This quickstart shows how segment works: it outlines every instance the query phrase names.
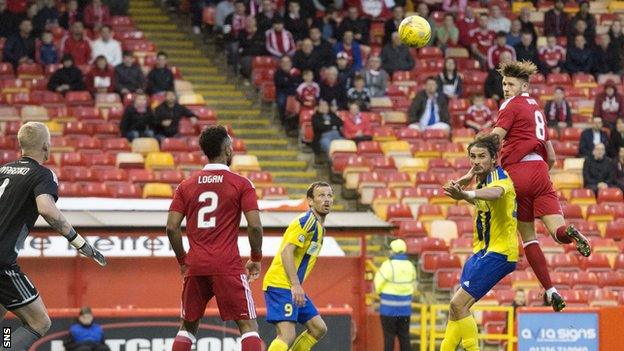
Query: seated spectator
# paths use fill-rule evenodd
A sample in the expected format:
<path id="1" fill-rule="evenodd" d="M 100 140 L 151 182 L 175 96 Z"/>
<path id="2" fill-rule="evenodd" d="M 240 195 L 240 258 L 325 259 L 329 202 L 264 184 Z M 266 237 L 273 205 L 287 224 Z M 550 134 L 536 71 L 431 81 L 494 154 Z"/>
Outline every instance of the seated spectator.
<path id="1" fill-rule="evenodd" d="M 113 34 L 110 26 L 105 25 L 100 28 L 100 38 L 92 42 L 92 57 L 105 56 L 109 64 L 114 67 L 122 63 L 122 51 L 121 46 L 119 42 L 113 38 Z"/>
<path id="2" fill-rule="evenodd" d="M 516 311 L 518 307 L 523 307 L 527 306 L 526 299 L 526 294 L 524 290 L 520 289 L 519 289 L 515 291 L 515 293 L 514 298 L 512 302 L 512 306 L 514 310 L 514 314 L 516 314 Z"/>
<path id="3" fill-rule="evenodd" d="M 332 45 L 336 43 L 336 35 L 339 25 L 342 21 L 342 16 L 339 10 L 332 6 L 328 6 L 327 10 L 323 16 L 316 18 L 313 22 L 312 26 L 320 28 L 320 30 L 324 39 L 332 43 Z"/>
<path id="4" fill-rule="evenodd" d="M 624 190 L 624 147 L 620 147 L 619 150 L 616 160 L 616 162 L 614 162 L 615 172 L 615 185 L 621 189 L 623 192 Z"/>
<path id="5" fill-rule="evenodd" d="M 492 98 L 498 102 L 503 99 L 504 93 L 502 87 L 502 75 L 498 71 L 498 69 L 491 69 L 488 73 L 484 86 L 484 93 L 487 98 Z M 513 58 L 509 52 L 503 52 L 500 56 L 500 61 L 499 66 L 500 68 L 500 63 L 511 62 Z"/>
<path id="6" fill-rule="evenodd" d="M 547 37 L 547 45 L 540 48 L 539 53 L 539 58 L 543 65 L 544 71 L 546 73 L 561 73 L 564 67 L 565 62 L 566 58 L 566 50 L 561 46 L 557 44 L 557 38 L 551 35 Z"/>
<path id="7" fill-rule="evenodd" d="M 94 322 L 94 318 L 90 307 L 81 307 L 77 321 L 78 322 L 72 324 L 69 329 L 69 334 L 66 340 L 64 340 L 63 345 L 66 351 L 111 351 L 105 342 L 103 328 L 98 324 Z"/>
<path id="8" fill-rule="evenodd" d="M 336 67 L 338 71 L 338 80 L 340 84 L 344 86 L 347 90 L 351 88 L 353 83 L 353 80 L 355 76 L 355 72 L 352 66 L 349 62 L 349 57 L 345 52 L 341 52 L 336 55 Z"/>
<path id="9" fill-rule="evenodd" d="M 399 26 L 401 22 L 405 17 L 405 12 L 403 6 L 396 5 L 392 10 L 392 18 L 385 21 L 384 26 L 384 35 L 383 44 L 385 45 L 391 43 L 392 34 L 398 31 Z"/>
<path id="10" fill-rule="evenodd" d="M 514 47 L 516 54 L 516 61 L 532 61 L 542 72 L 542 65 L 539 59 L 539 55 L 534 39 L 532 32 L 523 32 L 521 36 L 521 42 Z"/>
<path id="11" fill-rule="evenodd" d="M 592 73 L 596 75 L 603 74 L 617 74 L 621 68 L 620 48 L 617 47 L 611 44 L 610 36 L 607 34 L 601 34 L 598 39 L 598 44 L 594 49 Z"/>
<path id="12" fill-rule="evenodd" d="M 429 42 L 425 46 L 433 46 L 436 41 L 437 25 L 434 19 L 430 16 L 430 12 L 429 5 L 425 2 L 420 2 L 416 8 L 416 14 L 427 20 L 430 26 L 431 30 L 431 36 Z"/>
<path id="13" fill-rule="evenodd" d="M 469 5 L 465 10 L 463 18 L 459 20 L 457 25 L 459 32 L 459 44 L 467 48 L 470 48 L 472 41 L 471 34 L 474 30 L 479 28 L 480 19 L 476 17 L 474 11 Z M 487 30 L 487 20 L 485 24 Z"/>
<path id="14" fill-rule="evenodd" d="M 445 61 L 444 70 L 437 77 L 438 93 L 442 93 L 446 95 L 449 99 L 454 98 L 458 98 L 462 93 L 462 78 L 460 74 L 458 74 L 456 62 L 454 58 L 446 58 Z"/>
<path id="15" fill-rule="evenodd" d="M 32 21 L 25 19 L 19 23 L 19 32 L 8 38 L 4 45 L 3 54 L 3 61 L 6 62 L 12 63 L 15 68 L 20 64 L 25 63 L 33 63 L 35 59 L 36 48 L 35 39 L 32 35 Z"/>
<path id="16" fill-rule="evenodd" d="M 64 94 L 68 91 L 78 91 L 85 90 L 83 75 L 80 69 L 75 66 L 73 58 L 70 54 L 65 54 L 61 59 L 62 67 L 52 74 L 47 85 L 48 90 L 58 92 Z"/>
<path id="17" fill-rule="evenodd" d="M 579 157 L 588 157 L 592 152 L 596 145 L 601 144 L 606 145 L 608 141 L 607 133 L 603 129 L 603 122 L 602 118 L 598 117 L 594 117 L 593 120 L 592 127 L 584 130 L 581 134 L 579 144 Z"/>
<path id="18" fill-rule="evenodd" d="M 593 43 L 596 33 L 596 27 L 597 23 L 594 15 L 590 14 L 589 9 L 589 1 L 581 1 L 579 4 L 579 11 L 570 19 L 568 32 L 573 32 L 572 29 L 579 28 L 575 25 L 582 20 L 587 30 L 585 33 L 580 33 L 585 35 L 588 43 Z M 575 36 L 578 33 L 574 33 Z"/>
<path id="19" fill-rule="evenodd" d="M 492 127 L 494 123 L 491 110 L 485 105 L 485 99 L 483 95 L 475 95 L 472 100 L 472 105 L 468 109 L 466 114 L 465 123 L 465 127 L 468 128 L 473 129 L 477 134 L 483 131 Z"/>
<path id="20" fill-rule="evenodd" d="M 314 135 L 312 143 L 312 148 L 317 155 L 321 153 L 328 155 L 330 146 L 333 140 L 337 140 L 344 139 L 341 133 L 341 130 L 343 126 L 343 121 L 333 112 L 329 111 L 329 105 L 325 100 L 320 100 L 315 113 L 312 117 L 312 124 Z"/>
<path id="21" fill-rule="evenodd" d="M 509 52 L 512 56 L 512 60 L 515 60 L 516 56 L 515 49 L 507 44 L 506 33 L 501 31 L 497 33 L 495 44 L 489 48 L 487 55 L 488 69 L 493 69 L 499 66 L 500 56 L 502 52 Z"/>
<path id="22" fill-rule="evenodd" d="M 128 51 L 124 51 L 122 59 L 122 63 L 115 67 L 115 75 L 114 79 L 115 85 L 115 91 L 123 95 L 131 93 L 143 92 L 145 85 L 145 79 L 141 68 L 134 57 L 132 52 Z"/>
<path id="23" fill-rule="evenodd" d="M 87 88 L 92 94 L 112 92 L 114 91 L 114 70 L 108 63 L 104 56 L 98 56 L 95 60 L 94 64 L 85 79 Z"/>
<path id="24" fill-rule="evenodd" d="M 296 94 L 296 89 L 298 86 L 301 79 L 298 70 L 293 68 L 291 58 L 287 56 L 282 56 L 279 67 L 274 74 L 274 84 L 276 88 L 276 102 L 280 119 L 284 124 L 285 118 L 285 109 L 287 98 Z"/>
<path id="25" fill-rule="evenodd" d="M 230 15 L 235 11 L 235 5 L 233 0 L 226 0 L 222 1 L 219 1 L 215 9 L 214 27 L 214 31 L 218 33 L 223 33 L 226 18 Z M 202 7 L 205 4 L 201 3 Z"/>
<path id="26" fill-rule="evenodd" d="M 53 41 L 53 34 L 49 31 L 44 31 L 41 37 L 41 43 L 38 49 L 37 62 L 43 65 L 55 64 L 59 62 L 59 53 L 57 48 Z"/>
<path id="27" fill-rule="evenodd" d="M 126 107 L 120 123 L 121 136 L 127 138 L 131 143 L 133 139 L 140 137 L 155 137 L 154 129 L 155 125 L 155 119 L 145 94 L 140 93 L 136 95 L 132 104 Z"/>
<path id="28" fill-rule="evenodd" d="M 592 190 L 598 194 L 598 190 L 616 186 L 616 181 L 615 174 L 613 171 L 614 168 L 613 161 L 605 155 L 605 147 L 603 143 L 597 143 L 593 150 L 585 159 L 583 167 L 583 173 L 584 187 Z"/>
<path id="29" fill-rule="evenodd" d="M 257 27 L 258 32 L 263 34 L 267 31 L 273 26 L 275 18 L 280 16 L 278 12 L 277 14 L 276 8 L 272 0 L 262 0 L 262 11 L 258 12 L 255 16 L 255 23 Z"/>
<path id="30" fill-rule="evenodd" d="M 522 24 L 519 19 L 516 19 L 512 21 L 511 28 L 510 32 L 506 34 L 506 41 L 507 45 L 513 47 L 518 44 L 519 44 L 521 40 L 522 28 Z"/>
<path id="31" fill-rule="evenodd" d="M 334 46 L 334 53 L 337 54 L 341 52 L 346 52 L 349 58 L 349 62 L 355 71 L 358 71 L 362 69 L 362 59 L 360 47 L 358 43 L 354 41 L 353 32 L 349 31 L 345 31 L 342 38 L 342 41 L 338 41 Z"/>
<path id="32" fill-rule="evenodd" d="M 311 27 L 309 31 L 312 42 L 314 46 L 313 50 L 319 58 L 321 63 L 321 67 L 328 67 L 332 65 L 334 61 L 335 56 L 332 45 L 328 41 L 323 38 L 321 31 L 318 27 Z"/>
<path id="33" fill-rule="evenodd" d="M 230 13 L 226 18 L 225 16 L 224 25 L 222 31 L 226 45 L 228 63 L 234 67 L 234 71 L 238 73 L 238 61 L 239 35 L 245 28 L 246 19 L 248 18 L 246 12 L 246 5 L 244 0 L 236 0 L 234 3 L 234 12 Z"/>
<path id="34" fill-rule="evenodd" d="M 152 68 L 148 74 L 147 79 L 147 85 L 146 92 L 151 95 L 171 90 L 174 90 L 174 82 L 175 78 L 171 70 L 167 65 L 167 61 L 168 57 L 166 53 L 161 51 L 162 52 L 158 52 L 155 67 Z"/>
<path id="35" fill-rule="evenodd" d="M 369 43 L 369 36 L 370 20 L 365 17 L 359 15 L 359 11 L 357 6 L 351 6 L 347 9 L 347 17 L 343 19 L 336 31 L 336 37 L 342 37 L 343 33 L 348 30 L 354 32 L 354 38 L 358 43 L 368 45 Z"/>
<path id="36" fill-rule="evenodd" d="M 368 59 L 367 65 L 367 69 L 363 71 L 364 81 L 365 79 L 365 85 L 369 92 L 371 97 L 382 97 L 386 95 L 386 91 L 389 78 L 388 74 L 381 66 L 381 59 L 377 56 L 373 56 Z"/>
<path id="37" fill-rule="evenodd" d="M 69 0 L 66 7 L 65 11 L 61 13 L 59 20 L 60 26 L 67 30 L 71 28 L 75 22 L 83 22 L 83 17 L 82 13 L 79 9 L 78 2 L 77 0 Z"/>
<path id="38" fill-rule="evenodd" d="M 320 88 L 318 84 L 314 80 L 314 76 L 312 70 L 304 70 L 302 74 L 303 81 L 296 89 L 298 102 L 299 101 L 303 107 L 308 109 L 312 109 L 316 106 L 316 102 L 320 95 Z"/>
<path id="39" fill-rule="evenodd" d="M 246 78 L 250 78 L 252 69 L 252 61 L 254 57 L 264 55 L 267 53 L 266 48 L 266 40 L 265 33 L 257 30 L 255 18 L 248 18 L 245 27 L 245 31 L 241 32 L 239 38 L 239 58 L 241 74 Z"/>
<path id="40" fill-rule="evenodd" d="M 284 29 L 284 20 L 279 16 L 274 17 L 272 28 L 266 32 L 266 50 L 272 55 L 276 57 L 281 57 L 285 55 L 292 56 L 296 50 L 296 46 L 292 34 L 288 30 Z"/>
<path id="41" fill-rule="evenodd" d="M 3 25 L 0 25 L 0 37 L 7 38 L 11 37 L 12 35 L 16 33 L 17 21 L 15 14 L 8 10 L 7 5 L 7 0 L 0 0 L 0 23 Z"/>
<path id="42" fill-rule="evenodd" d="M 597 95 L 595 99 L 595 103 L 593 112 L 593 116 L 602 118 L 602 120 L 610 129 L 614 124 L 616 119 L 624 116 L 624 98 L 617 90 L 615 83 L 611 79 L 605 83 L 604 92 Z"/>
<path id="43" fill-rule="evenodd" d="M 397 31 L 392 34 L 391 42 L 385 45 L 381 53 L 381 58 L 384 70 L 391 76 L 395 71 L 411 71 L 415 63 L 407 46 L 403 44 Z"/>
<path id="44" fill-rule="evenodd" d="M 154 132 L 159 140 L 166 138 L 175 137 L 178 135 L 178 131 L 179 123 L 182 118 L 189 118 L 194 125 L 197 124 L 197 116 L 185 106 L 178 103 L 175 91 L 171 90 L 166 92 L 164 101 L 154 110 Z"/>
<path id="45" fill-rule="evenodd" d="M 615 160 L 618 156 L 620 148 L 624 147 L 624 118 L 618 118 L 615 124 L 615 128 L 612 129 L 609 137 L 609 141 L 607 151 L 607 155 Z"/>
<path id="46" fill-rule="evenodd" d="M 423 131 L 427 129 L 439 129 L 450 130 L 449 122 L 448 99 L 445 94 L 439 94 L 436 79 L 435 77 L 428 77 L 425 84 L 425 89 L 420 91 L 415 97 L 408 110 L 409 127 Z"/>
<path id="47" fill-rule="evenodd" d="M 624 34 L 621 22 L 618 18 L 612 22 L 608 32 L 610 38 L 611 44 L 616 47 L 620 52 L 624 47 Z"/>
<path id="48" fill-rule="evenodd" d="M 568 46 L 571 46 L 574 42 L 575 37 L 579 35 L 583 36 L 588 43 L 594 43 L 595 33 L 591 33 L 588 28 L 585 21 L 582 20 L 578 20 L 573 27 L 569 30 L 567 34 L 567 38 Z"/>
<path id="49" fill-rule="evenodd" d="M 76 65 L 83 65 L 88 64 L 91 60 L 91 44 L 84 33 L 84 28 L 82 22 L 75 22 L 72 26 L 69 32 L 63 39 L 61 43 L 61 51 L 65 54 L 71 54 L 75 61 Z"/>
<path id="50" fill-rule="evenodd" d="M 370 104 L 371 100 L 369 91 L 365 86 L 364 78 L 360 75 L 357 75 L 354 79 L 354 86 L 347 91 L 347 98 L 349 104 L 356 102 L 361 111 L 370 111 Z"/>
<path id="51" fill-rule="evenodd" d="M 349 113 L 344 121 L 343 132 L 344 137 L 358 143 L 362 141 L 367 141 L 372 140 L 372 128 L 370 119 L 367 115 L 363 115 L 360 111 L 357 103 L 351 103 L 349 106 Z"/>
<path id="52" fill-rule="evenodd" d="M 308 26 L 305 18 L 302 17 L 300 13 L 301 8 L 298 1 L 290 1 L 288 4 L 288 10 L 284 17 L 284 25 L 285 29 L 291 33 L 296 43 L 308 37 Z"/>
<path id="53" fill-rule="evenodd" d="M 459 31 L 455 23 L 455 18 L 451 13 L 447 13 L 444 18 L 443 26 L 438 26 L 436 36 L 437 42 L 437 46 L 444 50 L 448 47 L 454 47 L 458 46 L 459 40 Z"/>
<path id="54" fill-rule="evenodd" d="M 314 51 L 314 46 L 311 39 L 307 38 L 302 41 L 301 48 L 296 51 L 292 59 L 293 66 L 302 71 L 307 70 L 311 70 L 314 74 L 315 78 L 318 79 L 319 75 L 319 70 L 323 65 L 322 59 L 317 52 Z"/>
<path id="55" fill-rule="evenodd" d="M 464 13 L 467 7 L 468 1 L 466 0 L 443 0 L 442 3 L 442 8 L 445 12 L 456 13 Z"/>
<path id="56" fill-rule="evenodd" d="M 111 25 L 111 20 L 110 11 L 108 7 L 102 3 L 102 0 L 92 0 L 91 4 L 87 5 L 84 9 L 84 25 L 88 28 L 98 31 L 104 25 Z"/>
<path id="57" fill-rule="evenodd" d="M 546 102 L 544 110 L 548 127 L 560 130 L 567 127 L 572 127 L 572 113 L 571 106 L 565 98 L 565 91 L 563 87 L 556 87 L 554 92 L 553 99 Z"/>
<path id="58" fill-rule="evenodd" d="M 42 6 L 38 11 L 36 15 L 33 20 L 33 26 L 35 35 L 39 35 L 47 30 L 51 30 L 59 24 L 59 19 L 60 15 L 55 5 L 55 0 L 43 0 L 41 4 Z"/>
<path id="59" fill-rule="evenodd" d="M 487 60 L 487 52 L 491 46 L 493 46 L 496 33 L 488 29 L 488 18 L 487 14 L 481 14 L 479 18 L 479 27 L 473 30 L 469 33 L 470 41 L 470 51 L 475 58 L 480 62 L 482 66 L 486 66 Z"/>
<path id="60" fill-rule="evenodd" d="M 519 17 L 518 18 L 521 24 L 521 32 L 528 32 L 532 33 L 533 40 L 534 40 L 533 44 L 537 44 L 535 42 L 538 36 L 538 35 L 532 22 L 531 23 L 530 14 L 530 8 L 525 6 L 521 8 Z"/>
<path id="61" fill-rule="evenodd" d="M 564 0 L 556 0 L 554 7 L 546 12 L 544 16 L 544 35 L 549 36 L 553 36 L 558 37 L 565 36 L 568 26 L 568 15 L 564 11 L 565 4 Z"/>
<path id="62" fill-rule="evenodd" d="M 346 90 L 344 86 L 338 80 L 338 73 L 336 67 L 329 67 L 325 73 L 325 79 L 321 82 L 320 87 L 320 98 L 328 102 L 332 106 L 336 106 L 340 109 L 345 109 L 347 105 L 347 101 Z"/>
<path id="63" fill-rule="evenodd" d="M 499 5 L 494 5 L 490 7 L 490 15 L 488 21 L 487 28 L 491 31 L 496 33 L 501 31 L 506 33 L 510 31 L 511 23 L 510 19 L 505 16 L 501 9 Z"/>

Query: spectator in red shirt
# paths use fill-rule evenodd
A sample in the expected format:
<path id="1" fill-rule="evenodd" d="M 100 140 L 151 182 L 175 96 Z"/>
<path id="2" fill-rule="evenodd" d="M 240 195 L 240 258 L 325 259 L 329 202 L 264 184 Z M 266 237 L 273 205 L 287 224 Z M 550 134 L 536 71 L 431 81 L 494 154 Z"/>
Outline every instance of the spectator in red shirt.
<path id="1" fill-rule="evenodd" d="M 272 28 L 266 32 L 266 50 L 272 55 L 276 57 L 281 57 L 285 55 L 292 56 L 295 52 L 296 46 L 292 34 L 284 28 L 284 21 L 280 16 L 276 16 L 273 20 Z"/>
<path id="2" fill-rule="evenodd" d="M 489 129 L 493 124 L 492 112 L 485 104 L 485 100 L 484 96 L 479 94 L 474 96 L 472 100 L 472 105 L 468 108 L 465 121 L 465 127 L 473 129 L 476 133 L 480 133 L 484 130 Z"/>
<path id="3" fill-rule="evenodd" d="M 70 32 L 63 40 L 61 45 L 63 54 L 71 54 L 74 59 L 76 65 L 80 65 L 89 64 L 91 57 L 91 44 L 84 34 L 84 25 L 80 22 L 75 22 L 72 26 Z"/>
<path id="4" fill-rule="evenodd" d="M 101 55 L 96 58 L 94 64 L 90 71 L 87 75 L 85 81 L 87 88 L 92 94 L 114 92 L 114 69 L 110 66 L 109 66 L 105 56 Z"/>
<path id="5" fill-rule="evenodd" d="M 548 127 L 559 130 L 563 128 L 572 126 L 572 115 L 571 106 L 565 98 L 565 91 L 563 87 L 557 87 L 554 92 L 553 99 L 546 102 L 544 110 L 546 117 Z"/>
<path id="6" fill-rule="evenodd" d="M 355 102 L 349 104 L 349 113 L 344 122 L 343 133 L 345 138 L 353 140 L 357 142 L 363 141 L 372 140 L 372 128 L 370 118 L 366 115 L 361 113 L 358 104 Z"/>
<path id="7" fill-rule="evenodd" d="M 316 106 L 316 102 L 319 97 L 320 93 L 320 88 L 318 84 L 314 80 L 314 73 L 310 70 L 304 70 L 303 73 L 303 81 L 296 89 L 298 101 L 306 108 L 311 109 Z"/>
<path id="8" fill-rule="evenodd" d="M 506 52 L 510 52 L 514 61 L 516 57 L 515 49 L 511 46 L 506 44 L 506 33 L 502 31 L 497 33 L 496 40 L 496 44 L 489 48 L 487 57 L 488 61 L 488 65 L 489 69 L 493 69 L 497 67 L 500 61 L 500 57 L 501 53 Z"/>
<path id="9" fill-rule="evenodd" d="M 566 49 L 561 46 L 557 44 L 557 38 L 553 35 L 549 35 L 547 38 L 547 45 L 540 48 L 539 51 L 539 56 L 540 60 L 543 64 L 545 72 L 548 73 L 559 73 L 562 71 L 566 58 Z"/>
<path id="10" fill-rule="evenodd" d="M 494 44 L 494 40 L 496 36 L 495 32 L 488 29 L 488 14 L 482 14 L 479 18 L 479 26 L 477 29 L 473 29 L 470 33 L 471 42 L 470 47 L 470 51 L 481 64 L 483 67 L 487 62 L 487 57 L 486 57 L 488 49 Z"/>
<path id="11" fill-rule="evenodd" d="M 94 30 L 98 32 L 102 25 L 110 25 L 111 19 L 110 12 L 108 6 L 102 4 L 102 0 L 92 0 L 92 3 L 86 6 L 84 10 L 84 22 L 85 26 Z"/>
<path id="12" fill-rule="evenodd" d="M 568 15 L 564 11 L 565 2 L 562 0 L 556 0 L 555 3 L 554 8 L 546 12 L 544 18 L 544 34 L 548 36 L 552 35 L 556 37 L 561 36 L 565 36 L 568 23 Z"/>
<path id="13" fill-rule="evenodd" d="M 602 118 L 606 125 L 610 128 L 614 126 L 615 122 L 618 117 L 624 117 L 624 97 L 620 94 L 619 94 L 613 81 L 609 80 L 605 85 L 604 92 L 596 96 L 593 116 Z"/>
<path id="14" fill-rule="evenodd" d="M 471 43 L 471 39 L 470 34 L 473 30 L 479 28 L 479 23 L 474 14 L 474 10 L 470 7 L 466 7 L 465 10 L 464 17 L 456 23 L 459 30 L 459 43 L 463 46 L 469 48 Z"/>

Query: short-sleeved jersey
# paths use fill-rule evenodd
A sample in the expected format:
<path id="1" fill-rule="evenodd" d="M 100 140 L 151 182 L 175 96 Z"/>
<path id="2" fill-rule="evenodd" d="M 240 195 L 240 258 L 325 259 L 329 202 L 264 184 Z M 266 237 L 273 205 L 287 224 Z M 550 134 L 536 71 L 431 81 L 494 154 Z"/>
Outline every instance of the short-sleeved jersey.
<path id="1" fill-rule="evenodd" d="M 539 49 L 539 57 L 541 61 L 545 63 L 546 66 L 550 68 L 558 66 L 561 63 L 566 60 L 566 50 L 562 47 L 558 45 L 553 46 L 555 47 L 550 48 L 546 46 Z"/>
<path id="2" fill-rule="evenodd" d="M 186 234 L 189 240 L 190 248 L 185 261 L 188 267 L 187 275 L 212 275 L 243 274 L 244 270 L 238 248 L 238 242 L 241 213 L 258 209 L 257 198 L 254 186 L 249 180 L 237 174 L 231 172 L 227 166 L 220 164 L 207 164 L 202 171 L 182 182 L 177 188 L 169 210 L 184 214 L 186 218 Z"/>
<path id="3" fill-rule="evenodd" d="M 501 157 L 501 164 L 505 169 L 510 165 L 517 163 L 527 155 L 533 153 L 539 154 L 545 162 L 547 160 L 546 143 L 548 136 L 546 130 L 545 118 L 536 100 L 532 98 L 527 94 L 523 94 L 506 100 L 501 104 L 497 120 L 494 127 L 504 128 L 507 132 L 502 144 Z"/>
<path id="4" fill-rule="evenodd" d="M 303 283 L 306 278 L 312 270 L 315 264 L 322 247 L 325 230 L 312 211 L 312 209 L 300 215 L 290 223 L 284 234 L 280 247 L 269 268 L 265 276 L 263 283 L 263 290 L 272 287 L 290 289 L 291 285 L 283 265 L 281 257 L 281 253 L 287 244 L 292 244 L 296 246 L 294 253 L 294 261 L 300 283 Z"/>
<path id="5" fill-rule="evenodd" d="M 481 125 L 491 121 L 492 117 L 492 112 L 488 107 L 484 105 L 480 107 L 475 105 L 471 105 L 468 109 L 465 117 L 466 121 L 472 121 Z"/>
<path id="6" fill-rule="evenodd" d="M 33 227 L 39 214 L 36 202 L 38 195 L 48 194 L 54 197 L 55 202 L 58 198 L 58 183 L 56 175 L 50 170 L 31 158 L 23 157 L 18 160 L 4 165 L 0 167 L 0 266 L 6 267 L 16 263 L 18 252 L 23 246 L 25 238 Z"/>
<path id="7" fill-rule="evenodd" d="M 496 33 L 492 31 L 483 31 L 479 28 L 473 30 L 470 34 L 471 43 L 476 44 L 478 50 L 482 55 L 487 55 L 489 48 L 494 45 L 494 41 L 496 37 Z"/>
<path id="8" fill-rule="evenodd" d="M 474 200 L 477 213 L 475 219 L 473 242 L 473 250 L 475 253 L 482 250 L 500 253 L 507 256 L 508 261 L 513 262 L 518 261 L 518 240 L 516 232 L 517 227 L 516 208 L 516 196 L 513 183 L 511 179 L 505 171 L 499 166 L 487 175 L 485 180 L 481 182 L 477 185 L 477 189 L 496 187 L 500 187 L 505 191 L 502 197 L 494 201 Z"/>

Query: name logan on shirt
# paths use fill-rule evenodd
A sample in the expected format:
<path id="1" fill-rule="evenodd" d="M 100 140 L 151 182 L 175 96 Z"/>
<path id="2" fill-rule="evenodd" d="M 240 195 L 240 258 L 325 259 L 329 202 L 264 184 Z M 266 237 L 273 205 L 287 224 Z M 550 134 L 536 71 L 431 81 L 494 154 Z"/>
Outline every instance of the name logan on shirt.
<path id="1" fill-rule="evenodd" d="M 214 175 L 210 176 L 202 176 L 198 177 L 198 184 L 203 184 L 222 183 L 223 181 L 223 175 Z"/>

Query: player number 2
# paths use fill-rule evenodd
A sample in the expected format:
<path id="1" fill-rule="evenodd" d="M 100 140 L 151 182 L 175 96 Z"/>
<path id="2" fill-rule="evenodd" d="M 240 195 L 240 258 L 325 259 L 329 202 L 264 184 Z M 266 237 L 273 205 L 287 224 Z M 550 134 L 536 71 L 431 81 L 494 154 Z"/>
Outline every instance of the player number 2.
<path id="1" fill-rule="evenodd" d="M 209 204 L 200 208 L 198 212 L 198 221 L 197 228 L 214 228 L 216 225 L 216 217 L 208 217 L 206 220 L 206 215 L 210 213 L 215 211 L 218 205 L 218 195 L 214 192 L 208 191 L 200 194 L 199 198 L 199 202 L 209 202 Z"/>
<path id="2" fill-rule="evenodd" d="M 3 182 L 0 186 L 0 199 L 5 191 L 5 190 L 8 185 L 10 180 L 8 178 L 3 181 Z"/>
<path id="3" fill-rule="evenodd" d="M 284 307 L 285 317 L 291 317 L 293 313 L 293 308 L 292 304 L 285 304 Z"/>
<path id="4" fill-rule="evenodd" d="M 544 118 L 543 114 L 539 111 L 535 111 L 536 134 L 536 137 L 540 140 L 545 140 L 545 136 L 546 132 L 545 127 Z"/>

